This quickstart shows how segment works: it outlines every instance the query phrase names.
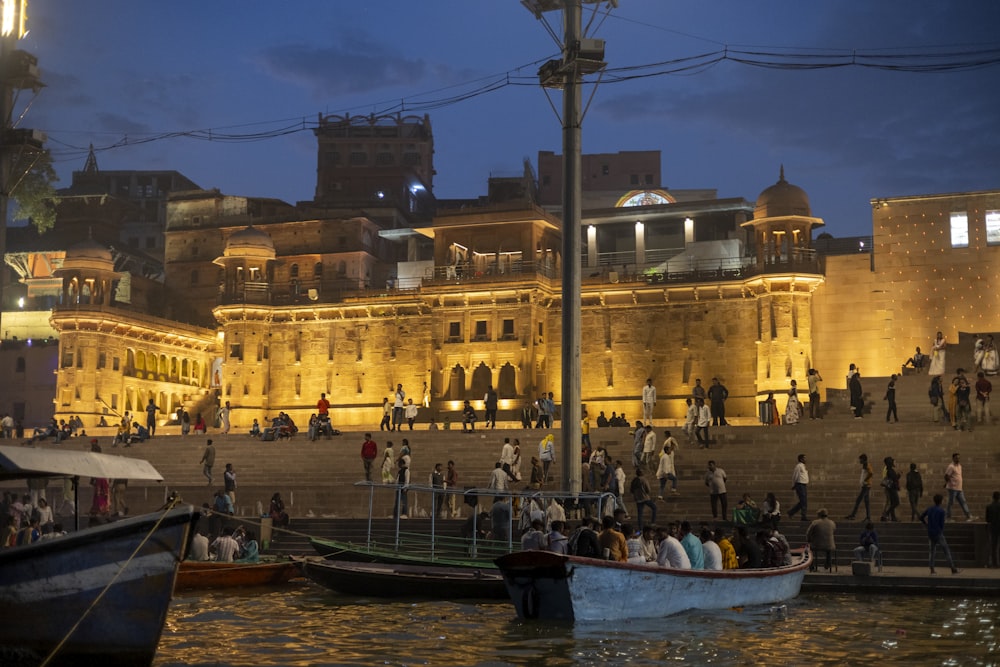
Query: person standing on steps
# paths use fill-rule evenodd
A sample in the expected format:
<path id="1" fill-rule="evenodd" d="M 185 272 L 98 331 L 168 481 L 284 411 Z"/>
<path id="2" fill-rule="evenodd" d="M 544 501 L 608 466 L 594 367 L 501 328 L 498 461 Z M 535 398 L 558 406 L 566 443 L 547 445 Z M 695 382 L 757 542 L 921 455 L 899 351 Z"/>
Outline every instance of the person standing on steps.
<path id="1" fill-rule="evenodd" d="M 456 489 L 458 484 L 458 474 L 453 460 L 449 460 L 447 464 L 447 469 L 445 473 L 445 489 Z M 450 493 L 447 500 L 448 506 L 448 513 L 451 518 L 458 518 L 460 514 L 457 508 L 457 494 Z"/>
<path id="2" fill-rule="evenodd" d="M 383 415 L 380 424 L 380 430 L 392 430 L 391 424 L 392 406 L 387 397 L 383 397 Z"/>
<path id="3" fill-rule="evenodd" d="M 938 331 L 932 346 L 931 358 L 928 373 L 931 376 L 943 375 L 946 371 L 946 349 L 947 345 L 942 332 Z"/>
<path id="4" fill-rule="evenodd" d="M 159 408 L 151 397 L 145 409 L 147 414 L 146 421 L 147 429 L 151 438 L 155 435 L 156 425 L 156 416 L 159 411 Z"/>
<path id="5" fill-rule="evenodd" d="M 710 500 L 713 518 L 718 520 L 718 506 L 721 506 L 721 515 L 724 520 L 728 514 L 726 481 L 727 477 L 725 471 L 717 466 L 714 460 L 708 461 L 708 469 L 704 477 L 704 482 L 710 492 Z"/>
<path id="6" fill-rule="evenodd" d="M 728 398 L 729 394 L 728 390 L 720 381 L 717 377 L 713 377 L 711 381 L 712 383 L 707 392 L 707 396 L 710 403 L 710 410 L 712 417 L 712 426 L 728 426 L 725 415 L 725 402 Z"/>
<path id="7" fill-rule="evenodd" d="M 390 431 L 401 431 L 404 422 L 405 400 L 406 395 L 404 391 L 401 383 L 399 383 L 394 394 L 394 399 L 392 413 L 392 423 Z"/>
<path id="8" fill-rule="evenodd" d="M 225 401 L 224 405 L 219 410 L 218 414 L 220 425 L 220 429 L 223 434 L 228 434 L 230 430 L 230 417 L 231 409 L 230 401 Z"/>
<path id="9" fill-rule="evenodd" d="M 884 399 L 887 403 L 886 423 L 890 423 L 890 417 L 892 417 L 895 423 L 898 423 L 898 419 L 896 397 L 896 385 L 897 375 L 892 374 L 885 394 Z"/>
<path id="10" fill-rule="evenodd" d="M 498 394 L 491 384 L 489 385 L 484 396 L 485 424 L 484 428 L 487 427 L 491 429 L 495 429 L 498 404 Z"/>
<path id="11" fill-rule="evenodd" d="M 860 490 L 851 513 L 844 518 L 850 520 L 854 520 L 861 503 L 864 502 L 865 508 L 865 522 L 870 522 L 870 497 L 871 483 L 873 476 L 873 470 L 868 460 L 867 454 L 862 453 L 859 457 L 858 461 L 861 468 L 860 477 Z"/>
<path id="12" fill-rule="evenodd" d="M 213 481 L 212 470 L 215 460 L 216 451 L 212 440 L 208 439 L 203 455 L 200 461 L 203 466 L 203 475 L 207 478 L 209 487 L 211 486 Z"/>
<path id="13" fill-rule="evenodd" d="M 941 506 L 943 499 L 942 494 L 936 494 L 933 498 L 934 504 L 925 510 L 920 516 L 920 520 L 927 528 L 929 544 L 929 566 L 931 574 L 935 574 L 935 562 L 936 552 L 939 547 L 943 550 L 953 574 L 958 574 L 959 570 L 955 565 L 950 550 L 943 533 L 946 520 L 946 512 Z"/>
<path id="14" fill-rule="evenodd" d="M 915 521 L 919 519 L 920 511 L 918 505 L 919 501 L 923 494 L 923 486 L 921 474 L 917 469 L 917 463 L 911 463 L 906 478 L 906 488 L 911 511 L 911 521 Z"/>
<path id="15" fill-rule="evenodd" d="M 656 389 L 651 378 L 647 378 L 646 384 L 642 389 L 643 419 L 643 423 L 652 424 L 653 412 L 656 401 Z"/>
<path id="16" fill-rule="evenodd" d="M 793 489 L 796 494 L 798 502 L 789 511 L 787 516 L 791 517 L 799 511 L 801 521 L 808 521 L 807 510 L 807 492 L 809 481 L 808 471 L 805 464 L 806 458 L 805 454 L 799 454 L 797 458 L 797 463 L 793 470 L 792 480 L 793 482 Z"/>
<path id="17" fill-rule="evenodd" d="M 848 385 L 850 394 L 850 404 L 853 410 L 853 415 L 855 419 L 862 419 L 864 410 L 864 401 L 863 390 L 860 379 L 860 370 L 855 368 L 853 373 L 849 377 Z"/>
<path id="18" fill-rule="evenodd" d="M 362 459 L 365 477 L 365 481 L 372 482 L 371 474 L 373 464 L 377 456 L 377 444 L 371 438 L 371 433 L 365 433 L 365 439 L 362 445 L 360 455 Z"/>
<path id="19" fill-rule="evenodd" d="M 819 383 L 823 381 L 822 378 L 816 369 L 809 368 L 807 375 L 810 420 L 821 419 L 820 411 L 820 400 Z"/>

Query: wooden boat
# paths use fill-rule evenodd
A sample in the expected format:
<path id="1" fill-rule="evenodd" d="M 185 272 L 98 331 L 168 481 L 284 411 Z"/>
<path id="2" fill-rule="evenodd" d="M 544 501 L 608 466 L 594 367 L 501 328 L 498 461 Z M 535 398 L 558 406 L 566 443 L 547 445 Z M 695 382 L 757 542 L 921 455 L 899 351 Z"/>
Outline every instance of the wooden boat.
<path id="1" fill-rule="evenodd" d="M 408 544 L 400 549 L 395 549 L 388 545 L 364 545 L 313 537 L 310 543 L 318 555 L 329 561 L 339 562 L 397 564 L 402 565 L 436 565 L 448 567 L 495 570 L 497 566 L 494 560 L 497 556 L 508 553 L 507 549 L 500 549 L 494 546 L 479 546 L 477 557 L 466 556 L 456 549 L 440 547 L 435 551 L 430 550 L 429 541 L 418 546 Z"/>
<path id="2" fill-rule="evenodd" d="M 712 571 L 704 570 L 685 570 L 623 563 L 537 551 L 526 551 L 505 555 L 496 560 L 519 618 L 589 621 L 613 621 L 625 619 L 663 617 L 693 609 L 711 610 L 779 602 L 796 597 L 813 558 L 808 551 L 801 553 L 794 565 L 778 568 Z"/>
<path id="3" fill-rule="evenodd" d="M 484 569 L 430 565 L 341 562 L 333 562 L 314 558 L 303 560 L 303 571 L 304 575 L 319 584 L 341 593 L 352 595 L 392 598 L 420 598 L 440 600 L 471 599 L 506 599 L 507 593 L 502 576 L 496 569 Z"/>
<path id="4" fill-rule="evenodd" d="M 299 562 L 291 560 L 255 563 L 229 563 L 189 561 L 183 561 L 180 565 L 175 585 L 175 590 L 214 589 L 276 585 L 285 583 L 301 575 L 301 568 Z"/>
<path id="5" fill-rule="evenodd" d="M 25 664 L 80 665 L 151 665 L 166 619 L 179 561 L 186 550 L 199 514 L 189 505 L 88 528 L 60 537 L 0 550 L 0 609 L 4 609 L 4 621 L 0 625 L 0 662 Z M 95 453 L 0 446 L 0 480 L 30 477 L 96 477 L 162 480 L 149 462 Z"/>

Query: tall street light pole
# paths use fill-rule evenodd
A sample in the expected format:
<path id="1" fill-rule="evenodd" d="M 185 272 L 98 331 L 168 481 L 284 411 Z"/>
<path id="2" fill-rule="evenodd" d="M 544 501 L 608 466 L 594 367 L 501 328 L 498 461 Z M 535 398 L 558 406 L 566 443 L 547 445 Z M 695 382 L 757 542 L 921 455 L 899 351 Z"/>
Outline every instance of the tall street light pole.
<path id="1" fill-rule="evenodd" d="M 603 42 L 599 40 L 584 40 L 582 32 L 582 7 L 584 3 L 617 6 L 617 0 L 522 0 L 522 4 L 540 18 L 545 12 L 563 10 L 563 29 L 562 60 L 547 62 L 539 71 L 541 86 L 563 89 L 562 135 L 563 139 L 563 182 L 562 235 L 561 364 L 562 374 L 560 467 L 563 490 L 576 495 L 581 489 L 581 419 L 582 415 L 581 368 L 581 223 L 582 213 L 581 148 L 582 76 L 603 69 Z"/>

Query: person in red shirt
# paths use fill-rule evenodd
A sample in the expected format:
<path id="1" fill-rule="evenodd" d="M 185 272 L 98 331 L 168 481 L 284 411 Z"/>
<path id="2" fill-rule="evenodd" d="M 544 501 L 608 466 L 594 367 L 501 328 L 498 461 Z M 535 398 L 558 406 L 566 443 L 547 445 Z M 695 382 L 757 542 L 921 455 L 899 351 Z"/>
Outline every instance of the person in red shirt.
<path id="1" fill-rule="evenodd" d="M 326 394 L 321 392 L 321 396 L 317 404 L 317 412 L 320 417 L 328 417 L 328 413 L 330 405 L 329 401 L 326 398 Z"/>
<path id="2" fill-rule="evenodd" d="M 371 434 L 366 432 L 364 441 L 361 448 L 361 456 L 364 467 L 366 481 L 372 482 L 371 473 L 372 465 L 378 453 L 377 444 L 371 440 Z"/>

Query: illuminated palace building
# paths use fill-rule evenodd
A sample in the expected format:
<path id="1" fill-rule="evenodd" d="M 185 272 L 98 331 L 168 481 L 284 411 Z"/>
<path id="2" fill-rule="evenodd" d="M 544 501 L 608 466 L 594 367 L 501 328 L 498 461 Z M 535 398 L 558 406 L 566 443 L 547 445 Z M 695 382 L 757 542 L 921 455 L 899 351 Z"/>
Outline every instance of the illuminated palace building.
<path id="1" fill-rule="evenodd" d="M 399 382 L 415 403 L 430 402 L 419 420 L 455 418 L 464 398 L 480 405 L 488 384 L 498 388 L 502 419 L 511 420 L 525 402 L 551 390 L 560 399 L 561 264 L 582 262 L 582 397 L 590 414 L 615 411 L 638 417 L 641 387 L 650 376 L 658 388 L 657 419 L 678 418 L 697 378 L 719 377 L 730 390 L 728 413 L 750 419 L 763 393 L 787 390 L 793 378 L 804 388 L 808 368 L 817 367 L 835 387 L 852 361 L 869 376 L 886 376 L 939 329 L 954 341 L 959 333 L 998 331 L 1000 319 L 987 286 L 1000 283 L 1000 191 L 873 199 L 873 237 L 840 239 L 824 234 L 824 220 L 813 215 L 806 192 L 786 181 L 784 172 L 753 201 L 717 197 L 714 190 L 671 190 L 662 185 L 659 151 L 583 156 L 583 242 L 578 257 L 562 257 L 560 231 L 561 156 L 543 151 L 520 177 L 490 179 L 486 197 L 440 201 L 433 196 L 433 135 L 427 117 L 328 117 L 319 118 L 316 197 L 296 204 L 201 189 L 175 172 L 100 172 L 93 158 L 60 197 L 55 231 L 40 236 L 24 229 L 10 229 L 6 259 L 9 287 L 4 294 L 1 411 L 10 411 L 32 425 L 52 416 L 81 415 L 86 426 L 155 401 L 165 422 L 181 407 L 210 419 L 219 403 L 230 401 L 237 427 L 285 410 L 303 425 L 322 391 L 330 397 L 337 426 L 370 426 L 379 422 L 382 402 Z"/>

